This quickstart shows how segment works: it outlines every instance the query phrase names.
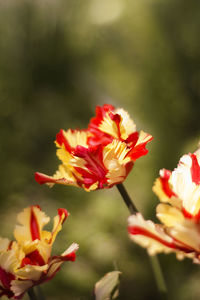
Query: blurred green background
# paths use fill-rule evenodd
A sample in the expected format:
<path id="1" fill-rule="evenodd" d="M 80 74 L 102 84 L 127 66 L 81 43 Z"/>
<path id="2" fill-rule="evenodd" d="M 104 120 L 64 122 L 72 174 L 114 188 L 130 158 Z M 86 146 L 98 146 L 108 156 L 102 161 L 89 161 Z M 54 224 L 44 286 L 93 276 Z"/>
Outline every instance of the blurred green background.
<path id="1" fill-rule="evenodd" d="M 120 299 L 160 299 L 145 250 L 129 241 L 126 231 L 128 212 L 115 187 L 111 189 L 87 193 L 80 189 L 70 187 L 56 186 L 50 189 L 46 186 L 39 186 L 34 180 L 34 172 L 39 171 L 51 175 L 57 169 L 58 161 L 55 155 L 55 146 L 53 142 L 57 132 L 62 129 L 86 127 L 89 119 L 94 115 L 95 106 L 109 103 L 127 110 L 137 124 L 137 128 L 153 134 L 154 140 L 148 146 L 150 153 L 137 161 L 133 170 L 127 179 L 125 185 L 140 211 L 148 218 L 155 219 L 155 208 L 158 202 L 151 189 L 159 170 L 164 167 L 173 170 L 182 154 L 195 151 L 200 137 L 200 47 L 200 2 L 193 0 L 187 1 L 175 0 L 47 0 L 0 0 L 0 136 L 1 140 L 0 155 L 1 172 L 0 205 L 0 236 L 11 237 L 17 214 L 21 209 L 31 204 L 40 204 L 45 212 L 52 217 L 56 214 L 56 208 L 66 207 L 71 214 L 58 238 L 54 248 L 54 253 L 60 253 L 74 241 L 80 244 L 76 263 L 67 263 L 53 280 L 42 287 L 48 299 L 82 300 L 91 299 L 94 283 L 117 266 L 122 273 L 120 292 Z M 179 261 L 172 255 L 159 255 L 168 289 L 167 299 L 196 299 L 200 297 L 199 281 L 200 277 L 200 268 L 189 260 Z"/>

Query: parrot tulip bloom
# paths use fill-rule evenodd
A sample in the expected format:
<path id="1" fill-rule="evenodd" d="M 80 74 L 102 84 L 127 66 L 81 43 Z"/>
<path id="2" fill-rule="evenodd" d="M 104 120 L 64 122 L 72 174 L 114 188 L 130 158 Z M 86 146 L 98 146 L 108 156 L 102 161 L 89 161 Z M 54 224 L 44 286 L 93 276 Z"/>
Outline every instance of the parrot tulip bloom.
<path id="1" fill-rule="evenodd" d="M 155 224 L 150 221 L 145 221 L 139 213 L 128 218 L 128 229 L 130 238 L 148 250 L 149 254 L 153 255 L 160 252 L 175 252 L 178 258 L 188 257 L 193 258 L 194 262 L 200 263 L 200 243 L 199 245 L 200 233 L 199 229 L 200 227 L 200 148 L 195 153 L 182 156 L 176 169 L 172 172 L 164 169 L 160 171 L 160 176 L 155 182 L 153 190 L 157 195 L 161 202 L 157 207 L 157 217 L 163 224 Z"/>
<path id="2" fill-rule="evenodd" d="M 35 176 L 36 181 L 41 184 L 47 183 L 51 186 L 55 183 L 82 187 L 87 191 L 105 188 L 109 188 L 116 184 L 123 182 L 132 168 L 135 161 L 140 157 L 148 153 L 148 150 L 145 148 L 147 143 L 152 140 L 152 136 L 143 132 L 139 134 L 136 130 L 136 126 L 127 113 L 122 109 L 115 109 L 110 105 L 103 105 L 105 106 L 96 108 L 96 117 L 92 118 L 87 130 L 60 130 L 56 137 L 57 155 L 62 162 L 59 166 L 58 170 L 52 177 L 41 173 L 36 173 Z"/>
<path id="3" fill-rule="evenodd" d="M 6 295 L 8 298 L 21 299 L 25 292 L 30 288 L 41 283 L 52 279 L 60 268 L 64 261 L 75 261 L 75 253 L 78 249 L 78 245 L 74 243 L 63 253 L 58 256 L 51 256 L 52 246 L 58 232 L 62 229 L 62 225 L 69 213 L 64 209 L 58 209 L 58 215 L 54 217 L 54 222 L 52 232 L 50 232 L 42 229 L 49 222 L 49 218 L 41 210 L 39 206 L 32 206 L 24 209 L 18 216 L 19 225 L 15 226 L 14 234 L 16 241 L 10 241 L 7 239 L 0 238 L 0 296 Z"/>

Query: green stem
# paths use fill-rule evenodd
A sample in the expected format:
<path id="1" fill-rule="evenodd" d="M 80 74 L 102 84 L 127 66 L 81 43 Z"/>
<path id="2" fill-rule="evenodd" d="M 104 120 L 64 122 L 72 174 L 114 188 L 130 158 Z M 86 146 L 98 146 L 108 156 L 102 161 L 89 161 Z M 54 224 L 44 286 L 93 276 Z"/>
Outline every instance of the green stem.
<path id="1" fill-rule="evenodd" d="M 167 292 L 167 288 L 165 282 L 162 272 L 157 256 L 151 256 L 151 260 L 150 260 L 154 274 L 154 275 L 157 280 L 157 286 L 159 287 L 159 291 L 165 293 Z"/>
<path id="2" fill-rule="evenodd" d="M 40 286 L 39 285 L 36 287 L 37 291 L 35 294 L 35 292 L 33 288 L 33 287 L 28 290 L 27 292 L 29 296 L 30 300 L 45 300 L 45 297 L 43 292 Z"/>
<path id="3" fill-rule="evenodd" d="M 157 287 L 160 293 L 166 293 L 167 291 L 167 290 L 163 274 L 157 256 L 151 257 L 153 256 L 149 256 L 152 267 Z M 131 214 L 136 214 L 138 211 L 136 207 L 133 203 L 124 186 L 122 183 L 116 185 L 123 199 Z"/>
<path id="4" fill-rule="evenodd" d="M 42 289 L 40 285 L 37 285 L 36 289 L 37 287 L 37 291 L 38 299 L 41 300 L 45 300 L 45 297 Z"/>
<path id="5" fill-rule="evenodd" d="M 33 288 L 30 288 L 27 292 L 29 296 L 30 300 L 37 300 L 37 298 Z"/>

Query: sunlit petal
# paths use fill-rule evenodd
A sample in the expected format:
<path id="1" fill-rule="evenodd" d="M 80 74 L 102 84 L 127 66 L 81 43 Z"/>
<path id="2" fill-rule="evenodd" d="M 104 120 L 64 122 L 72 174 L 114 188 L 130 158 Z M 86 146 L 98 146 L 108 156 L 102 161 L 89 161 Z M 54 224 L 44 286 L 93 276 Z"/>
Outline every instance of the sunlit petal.
<path id="1" fill-rule="evenodd" d="M 123 182 L 131 170 L 135 161 L 142 156 L 148 153 L 146 146 L 148 142 L 152 140 L 152 136 L 142 131 L 139 133 L 136 129 L 136 125 L 127 112 L 121 108 L 116 108 L 111 105 L 105 104 L 101 107 L 97 105 L 96 110 L 96 116 L 92 118 L 86 130 L 74 130 L 70 129 L 66 131 L 61 129 L 56 136 L 57 155 L 62 163 L 54 175 L 50 176 L 37 172 L 34 177 L 39 184 L 45 183 L 51 187 L 56 183 L 58 184 L 78 186 L 88 191 L 97 189 L 110 188 L 115 184 Z"/>

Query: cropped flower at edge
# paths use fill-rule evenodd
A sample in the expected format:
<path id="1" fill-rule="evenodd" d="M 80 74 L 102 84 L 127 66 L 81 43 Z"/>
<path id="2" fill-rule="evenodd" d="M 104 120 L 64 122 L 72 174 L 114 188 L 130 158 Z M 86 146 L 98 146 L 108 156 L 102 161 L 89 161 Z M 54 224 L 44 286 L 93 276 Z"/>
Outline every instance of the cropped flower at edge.
<path id="1" fill-rule="evenodd" d="M 152 140 L 152 136 L 142 131 L 138 134 L 135 123 L 132 121 L 127 112 L 122 109 L 116 109 L 112 106 L 107 104 L 102 107 L 97 106 L 96 111 L 96 116 L 92 118 L 87 129 L 83 130 L 60 130 L 56 137 L 57 155 L 61 162 L 56 173 L 52 176 L 48 176 L 37 172 L 35 176 L 36 181 L 41 184 L 46 183 L 51 186 L 56 183 L 81 187 L 88 191 L 105 188 L 109 188 L 116 184 L 123 182 L 132 168 L 135 161 L 140 157 L 148 153 L 148 150 L 145 148 L 147 143 Z"/>
<path id="2" fill-rule="evenodd" d="M 128 222 L 128 230 L 131 239 L 147 249 L 149 254 L 153 255 L 157 253 L 163 252 L 167 253 L 171 252 L 175 252 L 178 258 L 188 257 L 192 258 L 195 263 L 200 263 L 200 179 L 200 148 L 192 154 L 190 153 L 181 157 L 177 168 L 173 171 L 162 169 L 160 172 L 160 176 L 155 182 L 153 190 L 157 195 L 161 202 L 157 207 L 157 218 L 164 224 L 155 224 L 151 221 L 145 221 L 140 213 L 129 217 Z"/>
<path id="3" fill-rule="evenodd" d="M 26 291 L 30 288 L 34 286 L 52 279 L 65 261 L 74 261 L 76 256 L 75 253 L 78 249 L 78 244 L 74 243 L 64 252 L 58 256 L 51 256 L 52 246 L 58 233 L 62 229 L 62 225 L 69 213 L 64 209 L 58 209 L 58 215 L 54 217 L 54 222 L 52 232 L 50 232 L 42 229 L 49 222 L 49 218 L 41 210 L 39 206 L 32 206 L 27 208 L 26 208 L 18 215 L 17 219 L 20 225 L 16 225 L 14 232 L 14 234 L 16 241 L 10 241 L 5 238 L 0 238 L 0 296 L 6 295 L 8 298 L 21 299 Z"/>

